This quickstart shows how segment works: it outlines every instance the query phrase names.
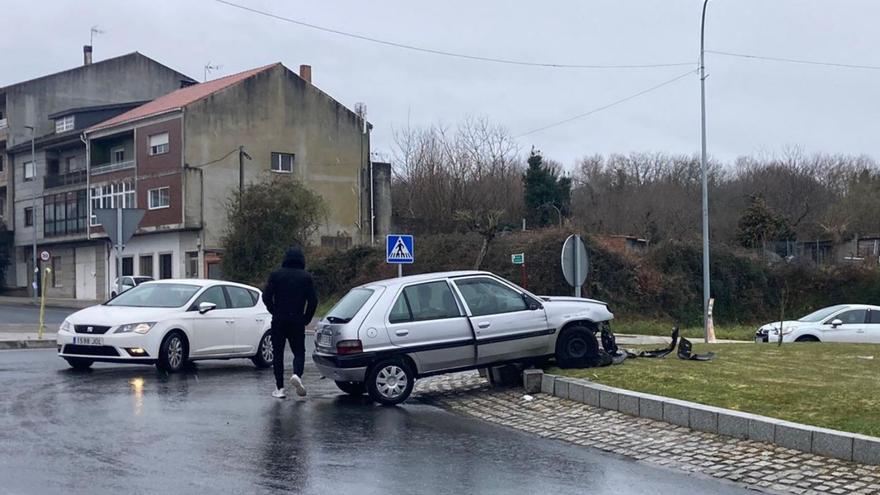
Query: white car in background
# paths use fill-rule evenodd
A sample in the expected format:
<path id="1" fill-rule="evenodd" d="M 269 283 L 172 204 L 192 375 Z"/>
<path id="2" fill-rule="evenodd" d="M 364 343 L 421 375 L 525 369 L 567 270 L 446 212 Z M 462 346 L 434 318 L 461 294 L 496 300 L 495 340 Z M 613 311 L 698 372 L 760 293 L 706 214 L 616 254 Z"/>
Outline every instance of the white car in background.
<path id="1" fill-rule="evenodd" d="M 807 315 L 797 320 L 782 322 L 782 336 L 783 342 L 835 342 L 880 344 L 880 306 L 856 304 L 843 304 L 824 308 Z M 755 335 L 756 342 L 777 342 L 779 338 L 780 322 L 773 322 L 759 328 Z"/>
<path id="2" fill-rule="evenodd" d="M 120 293 L 125 292 L 143 283 L 155 280 L 151 277 L 147 276 L 125 276 L 120 279 L 118 278 L 114 281 L 113 288 L 111 292 L 111 298 L 117 296 L 117 288 L 121 288 Z"/>
<path id="3" fill-rule="evenodd" d="M 269 332 L 271 317 L 261 300 L 261 292 L 251 286 L 214 280 L 162 280 L 143 283 L 100 305 L 90 307 L 74 313 L 63 322 L 58 333 L 58 355 L 63 358 L 75 369 L 88 369 L 95 361 L 138 364 L 154 364 L 160 369 L 170 372 L 180 371 L 189 361 L 211 359 L 248 358 L 259 368 L 272 365 L 272 347 Z"/>

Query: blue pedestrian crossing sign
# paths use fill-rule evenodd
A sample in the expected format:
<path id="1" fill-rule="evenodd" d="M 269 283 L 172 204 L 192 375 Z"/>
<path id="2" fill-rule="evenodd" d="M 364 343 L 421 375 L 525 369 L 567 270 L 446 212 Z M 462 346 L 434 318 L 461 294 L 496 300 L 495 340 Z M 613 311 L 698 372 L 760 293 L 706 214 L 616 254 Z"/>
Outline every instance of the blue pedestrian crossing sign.
<path id="1" fill-rule="evenodd" d="M 405 235 L 393 234 L 386 237 L 386 262 L 392 264 L 410 264 L 414 263 L 414 244 L 412 235 Z"/>

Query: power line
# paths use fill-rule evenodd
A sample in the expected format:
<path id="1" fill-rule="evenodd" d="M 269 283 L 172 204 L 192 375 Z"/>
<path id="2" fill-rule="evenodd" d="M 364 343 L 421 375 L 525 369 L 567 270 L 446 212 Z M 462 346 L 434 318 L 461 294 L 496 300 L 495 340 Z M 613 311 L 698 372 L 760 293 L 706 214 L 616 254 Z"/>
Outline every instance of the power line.
<path id="1" fill-rule="evenodd" d="M 674 78 L 648 88 L 626 97 L 596 108 L 584 113 L 520 134 L 514 137 L 518 138 L 526 136 L 579 119 L 586 117 L 626 102 L 671 84 L 688 76 L 696 73 L 698 71 L 692 70 L 679 75 Z"/>
<path id="2" fill-rule="evenodd" d="M 833 67 L 844 68 L 859 69 L 880 70 L 880 66 L 838 63 L 810 60 L 763 56 L 722 51 L 709 50 L 705 52 L 724 56 L 751 59 L 801 64 Z"/>
<path id="3" fill-rule="evenodd" d="M 596 64 L 569 64 L 549 63 L 489 57 L 453 52 L 395 42 L 321 26 L 295 19 L 282 16 L 265 11 L 238 4 L 225 0 L 215 0 L 216 2 L 256 14 L 320 31 L 388 46 L 414 51 L 456 58 L 478 61 L 512 65 L 551 68 L 584 69 L 645 69 L 684 66 L 692 66 L 693 62 L 643 64 L 614 64 L 610 65 Z"/>

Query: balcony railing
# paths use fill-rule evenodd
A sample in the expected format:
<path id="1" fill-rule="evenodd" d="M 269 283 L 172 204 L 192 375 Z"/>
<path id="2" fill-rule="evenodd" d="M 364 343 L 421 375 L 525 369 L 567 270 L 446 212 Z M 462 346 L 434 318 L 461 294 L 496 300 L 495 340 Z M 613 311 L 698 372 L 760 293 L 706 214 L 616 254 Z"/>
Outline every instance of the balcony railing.
<path id="1" fill-rule="evenodd" d="M 7 126 L 7 119 L 5 118 L 1 119 L 0 120 L 0 129 L 5 129 Z"/>
<path id="2" fill-rule="evenodd" d="M 44 188 L 46 189 L 81 184 L 85 183 L 87 178 L 86 172 L 84 169 L 79 171 L 71 172 L 61 175 L 49 175 L 44 178 Z"/>
<path id="3" fill-rule="evenodd" d="M 91 174 L 96 175 L 103 174 L 126 169 L 132 168 L 136 165 L 134 160 L 129 160 L 127 161 L 119 162 L 102 164 L 95 166 L 91 167 Z"/>

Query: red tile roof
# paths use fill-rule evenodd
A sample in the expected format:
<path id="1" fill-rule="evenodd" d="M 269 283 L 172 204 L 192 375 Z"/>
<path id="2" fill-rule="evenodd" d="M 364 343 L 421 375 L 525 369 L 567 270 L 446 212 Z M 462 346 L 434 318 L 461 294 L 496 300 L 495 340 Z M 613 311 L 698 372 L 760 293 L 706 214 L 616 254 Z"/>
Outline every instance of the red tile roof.
<path id="1" fill-rule="evenodd" d="M 246 79 L 254 75 L 281 64 L 277 63 L 227 76 L 203 83 L 197 84 L 171 92 L 147 103 L 89 128 L 85 132 L 90 132 L 115 126 L 121 124 L 177 110 Z"/>

